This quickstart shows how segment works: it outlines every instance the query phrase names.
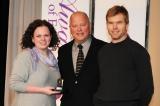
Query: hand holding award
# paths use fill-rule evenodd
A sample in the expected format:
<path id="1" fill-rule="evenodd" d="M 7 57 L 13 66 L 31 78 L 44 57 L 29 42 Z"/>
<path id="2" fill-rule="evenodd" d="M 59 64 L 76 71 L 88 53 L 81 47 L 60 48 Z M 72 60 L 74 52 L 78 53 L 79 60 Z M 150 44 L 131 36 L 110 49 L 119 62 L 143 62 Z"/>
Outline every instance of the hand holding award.
<path id="1" fill-rule="evenodd" d="M 62 91 L 63 83 L 63 79 L 61 78 L 60 77 L 57 81 L 57 86 L 55 90 L 58 91 Z"/>

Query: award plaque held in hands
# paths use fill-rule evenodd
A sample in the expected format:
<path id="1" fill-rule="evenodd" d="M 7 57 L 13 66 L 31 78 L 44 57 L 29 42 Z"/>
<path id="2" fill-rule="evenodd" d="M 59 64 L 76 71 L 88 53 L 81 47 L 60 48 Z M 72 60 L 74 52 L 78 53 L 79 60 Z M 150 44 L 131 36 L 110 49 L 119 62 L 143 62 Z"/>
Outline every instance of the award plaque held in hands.
<path id="1" fill-rule="evenodd" d="M 57 86 L 55 90 L 58 91 L 62 91 L 63 83 L 63 79 L 61 78 L 60 77 L 57 81 Z"/>

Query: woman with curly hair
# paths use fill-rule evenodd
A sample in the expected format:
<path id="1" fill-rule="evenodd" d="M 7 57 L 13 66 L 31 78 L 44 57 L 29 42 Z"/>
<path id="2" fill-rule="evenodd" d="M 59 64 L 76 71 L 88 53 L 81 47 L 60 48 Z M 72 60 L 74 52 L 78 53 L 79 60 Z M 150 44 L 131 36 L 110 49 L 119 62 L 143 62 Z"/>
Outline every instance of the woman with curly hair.
<path id="1" fill-rule="evenodd" d="M 28 27 L 23 35 L 21 43 L 21 48 L 24 50 L 20 53 L 19 53 L 14 62 L 12 71 L 10 79 L 10 86 L 16 93 L 17 94 L 13 104 L 13 106 L 56 106 L 56 101 L 55 94 L 60 93 L 54 89 L 57 87 L 57 79 L 60 78 L 59 67 L 58 69 L 57 61 L 55 57 L 52 53 L 50 49 L 47 48 L 52 48 L 56 49 L 58 45 L 59 41 L 57 34 L 54 28 L 50 23 L 45 20 L 43 20 L 37 19 L 30 23 Z"/>

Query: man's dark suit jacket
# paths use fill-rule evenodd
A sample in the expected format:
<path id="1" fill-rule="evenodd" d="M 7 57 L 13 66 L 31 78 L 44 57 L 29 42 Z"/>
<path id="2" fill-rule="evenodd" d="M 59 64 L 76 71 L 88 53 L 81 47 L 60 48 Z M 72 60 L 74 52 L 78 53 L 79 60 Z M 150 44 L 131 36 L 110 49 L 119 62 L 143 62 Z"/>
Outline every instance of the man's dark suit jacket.
<path id="1" fill-rule="evenodd" d="M 83 64 L 82 69 L 81 69 L 78 77 L 75 76 L 73 63 L 72 58 L 72 46 L 74 42 L 74 40 L 60 47 L 58 53 L 58 63 L 61 75 L 61 76 L 64 80 L 63 87 L 63 92 L 62 90 L 63 95 L 61 99 L 61 106 L 93 106 L 93 96 L 97 89 L 99 82 L 99 76 L 97 60 L 97 54 L 99 50 L 99 49 L 106 43 L 102 41 L 97 39 L 92 36 L 92 39 L 91 44 L 86 57 Z M 78 82 L 76 85 L 76 81 Z"/>

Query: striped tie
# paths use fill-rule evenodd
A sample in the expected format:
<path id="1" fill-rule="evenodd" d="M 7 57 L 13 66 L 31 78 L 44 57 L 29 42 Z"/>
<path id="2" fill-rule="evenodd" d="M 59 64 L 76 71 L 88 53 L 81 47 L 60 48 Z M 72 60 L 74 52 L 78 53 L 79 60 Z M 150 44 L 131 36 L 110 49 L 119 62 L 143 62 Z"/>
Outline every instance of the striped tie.
<path id="1" fill-rule="evenodd" d="M 81 44 L 77 46 L 79 48 L 79 52 L 77 57 L 76 68 L 76 73 L 75 71 L 76 76 L 78 76 L 80 71 L 83 64 L 84 59 L 84 55 L 82 50 L 83 46 Z"/>

